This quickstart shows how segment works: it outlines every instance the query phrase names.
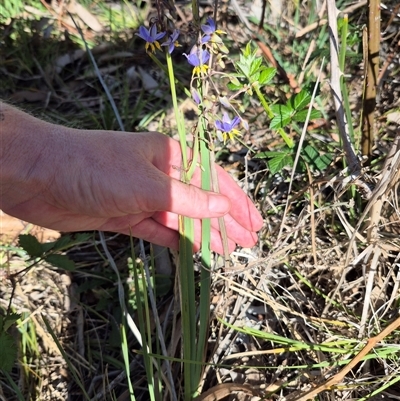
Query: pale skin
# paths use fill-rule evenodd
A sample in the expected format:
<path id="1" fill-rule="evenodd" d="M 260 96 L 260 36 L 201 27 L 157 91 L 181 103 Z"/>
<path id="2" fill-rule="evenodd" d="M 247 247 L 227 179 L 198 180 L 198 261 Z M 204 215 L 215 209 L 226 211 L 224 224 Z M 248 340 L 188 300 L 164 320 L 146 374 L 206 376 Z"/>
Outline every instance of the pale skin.
<path id="1" fill-rule="evenodd" d="M 97 130 L 79 130 L 44 122 L 9 105 L 0 102 L 0 207 L 6 213 L 37 225 L 64 232 L 95 230 L 118 232 L 140 238 L 153 243 L 177 249 L 179 244 L 178 214 L 196 219 L 194 248 L 199 249 L 200 242 L 200 218 L 212 218 L 212 249 L 219 253 L 224 253 L 217 218 L 224 215 L 230 253 L 238 244 L 244 247 L 251 247 L 256 243 L 258 230 L 262 227 L 263 219 L 251 201 L 229 175 L 220 167 L 216 165 L 221 195 L 199 189 L 200 169 L 196 170 L 190 185 L 180 182 L 181 150 L 178 142 L 157 132 L 140 132 L 134 133 Z"/>

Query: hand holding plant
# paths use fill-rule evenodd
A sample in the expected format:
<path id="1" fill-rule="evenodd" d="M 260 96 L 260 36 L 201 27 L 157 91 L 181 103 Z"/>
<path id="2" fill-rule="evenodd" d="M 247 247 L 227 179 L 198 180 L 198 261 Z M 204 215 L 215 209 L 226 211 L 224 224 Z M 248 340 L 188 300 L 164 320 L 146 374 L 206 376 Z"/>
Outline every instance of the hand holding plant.
<path id="1" fill-rule="evenodd" d="M 262 218 L 248 198 L 223 169 L 217 167 L 222 195 L 200 190 L 200 169 L 195 170 L 191 186 L 180 182 L 181 150 L 177 142 L 159 133 L 128 133 L 124 132 L 77 130 L 45 123 L 3 104 L 4 148 L 2 154 L 3 176 L 1 182 L 1 209 L 7 213 L 42 226 L 62 231 L 98 230 L 119 232 L 145 239 L 154 243 L 174 248 L 178 248 L 178 215 L 190 216 L 195 219 L 206 217 L 216 218 L 224 215 L 228 230 L 229 246 L 232 251 L 237 243 L 251 247 L 257 239 L 255 232 L 262 226 Z M 214 219 L 212 223 L 211 240 L 212 248 L 222 253 L 218 224 Z M 200 247 L 200 223 L 195 221 L 195 249 Z M 16 162 L 12 157 L 16 154 L 25 155 Z M 36 130 L 35 135 L 30 135 L 31 129 Z M 9 136 L 13 141 L 6 141 Z"/>

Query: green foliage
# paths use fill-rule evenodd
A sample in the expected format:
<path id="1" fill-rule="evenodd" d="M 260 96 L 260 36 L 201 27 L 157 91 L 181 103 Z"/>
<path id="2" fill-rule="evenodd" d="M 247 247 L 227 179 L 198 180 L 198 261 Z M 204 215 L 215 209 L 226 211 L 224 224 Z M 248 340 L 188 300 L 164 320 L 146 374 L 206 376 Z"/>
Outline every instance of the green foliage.
<path id="1" fill-rule="evenodd" d="M 267 116 L 270 120 L 270 129 L 277 131 L 284 141 L 288 150 L 276 153 L 267 153 L 270 159 L 271 171 L 276 172 L 288 165 L 293 165 L 293 159 L 291 150 L 295 149 L 295 141 L 286 133 L 284 129 L 291 124 L 304 123 L 308 117 L 310 121 L 322 116 L 321 112 L 313 108 L 309 111 L 309 105 L 312 99 L 312 94 L 314 90 L 314 85 L 310 84 L 305 86 L 299 93 L 289 99 L 285 104 L 277 103 L 273 104 L 260 89 L 263 86 L 270 83 L 276 74 L 276 68 L 263 66 L 263 57 L 257 57 L 257 48 L 253 49 L 250 41 L 239 57 L 239 61 L 233 63 L 237 72 L 228 75 L 229 79 L 228 88 L 234 91 L 241 91 L 252 97 L 254 91 L 264 109 Z M 323 164 L 319 163 L 317 168 Z"/>
<path id="2" fill-rule="evenodd" d="M 231 81 L 228 85 L 229 89 L 234 90 L 238 90 L 243 89 L 247 81 L 251 85 L 256 83 L 261 86 L 268 84 L 272 80 L 276 73 L 276 69 L 272 67 L 267 67 L 263 65 L 263 57 L 256 57 L 257 49 L 252 50 L 251 46 L 251 42 L 249 42 L 244 50 L 243 50 L 239 60 L 235 64 L 235 68 L 237 73 L 230 76 Z"/>
<path id="3" fill-rule="evenodd" d="M 271 174 L 275 174 L 280 171 L 287 166 L 293 166 L 294 160 L 294 153 L 289 149 L 286 151 L 272 151 L 262 152 L 256 155 L 255 158 L 265 158 L 269 159 L 268 163 L 268 167 L 270 170 Z"/>
<path id="4" fill-rule="evenodd" d="M 21 316 L 20 314 L 12 313 L 4 317 L 0 315 L 0 332 L 4 331 L 5 333 L 19 318 L 20 320 Z"/>
<path id="5" fill-rule="evenodd" d="M 334 156 L 330 153 L 325 153 L 318 150 L 314 145 L 306 144 L 300 151 L 301 160 L 298 166 L 300 171 L 305 171 L 305 162 L 313 170 L 324 171 L 329 166 Z M 294 159 L 296 154 L 296 149 L 291 149 L 285 148 L 280 151 L 271 151 L 261 152 L 253 157 L 257 158 L 268 159 L 267 164 L 271 174 L 276 174 L 286 167 L 292 167 L 294 163 Z"/>
<path id="6" fill-rule="evenodd" d="M 310 84 L 303 88 L 299 93 L 287 100 L 286 104 L 277 103 L 270 106 L 263 104 L 265 109 L 268 111 L 271 118 L 270 125 L 270 129 L 277 130 L 285 141 L 285 145 L 282 150 L 276 151 L 268 151 L 259 153 L 254 157 L 268 159 L 267 163 L 270 170 L 271 174 L 276 174 L 284 168 L 293 166 L 296 153 L 296 146 L 291 146 L 287 136 L 282 130 L 290 125 L 294 125 L 298 123 L 305 123 L 308 116 L 310 121 L 322 116 L 321 112 L 315 109 L 309 109 L 313 91 L 314 85 Z M 306 163 L 313 169 L 321 171 L 325 170 L 332 160 L 331 154 L 320 153 L 314 146 L 308 145 L 301 149 L 301 154 L 302 158 L 299 164 L 300 170 L 305 171 L 304 163 Z M 266 102 L 264 98 L 262 102 Z"/>
<path id="7" fill-rule="evenodd" d="M 41 13 L 46 11 L 46 9 L 40 0 L 4 0 L 0 2 L 0 23 L 4 24 L 11 19 L 17 19 L 23 17 L 26 19 L 27 13 L 31 19 L 32 18 L 38 19 L 40 14 Z M 37 9 L 37 14 L 33 13 L 28 14 L 25 10 L 25 14 L 23 9 L 27 6 Z"/>
<path id="8" fill-rule="evenodd" d="M 19 246 L 29 255 L 30 259 L 37 262 L 37 259 L 45 261 L 53 266 L 64 270 L 71 271 L 75 270 L 75 264 L 65 255 L 59 253 L 77 244 L 87 241 L 91 236 L 91 234 L 85 233 L 81 233 L 72 238 L 69 234 L 61 237 L 55 241 L 41 244 L 34 235 L 28 234 L 23 234 L 19 235 Z"/>
<path id="9" fill-rule="evenodd" d="M 66 255 L 56 254 L 51 254 L 44 257 L 44 260 L 53 266 L 64 270 L 71 271 L 75 270 L 75 265 L 73 261 L 69 259 Z"/>
<path id="10" fill-rule="evenodd" d="M 36 237 L 30 234 L 22 234 L 18 236 L 19 242 L 19 246 L 25 250 L 31 258 L 37 258 L 42 256 L 44 252 L 42 245 L 37 239 Z"/>
<path id="11" fill-rule="evenodd" d="M 6 316 L 0 316 L 0 371 L 2 371 L 10 373 L 14 363 L 17 358 L 17 347 L 14 339 L 12 335 L 6 331 L 22 316 L 18 314 L 12 313 Z"/>
<path id="12" fill-rule="evenodd" d="M 140 279 L 136 285 L 134 278 L 137 273 L 137 269 L 143 268 L 142 263 L 134 262 L 132 258 L 128 258 L 128 267 L 130 279 L 129 290 L 131 294 L 128 301 L 130 305 L 134 310 L 138 310 L 138 298 L 141 304 L 144 302 L 144 298 L 147 297 L 147 287 L 151 286 L 154 292 L 157 297 L 162 297 L 166 295 L 171 291 L 173 284 L 172 277 L 166 275 L 156 274 L 153 266 L 150 266 L 150 270 L 151 276 L 149 282 L 142 280 L 142 276 L 139 276 Z"/>
<path id="13" fill-rule="evenodd" d="M 305 162 L 314 166 L 318 170 L 322 172 L 329 166 L 333 159 L 333 155 L 330 153 L 320 153 L 315 147 L 311 145 L 306 145 L 302 150 L 301 154 Z"/>
<path id="14" fill-rule="evenodd" d="M 275 104 L 270 107 L 274 115 L 270 123 L 270 128 L 273 129 L 284 128 L 294 121 L 303 123 L 305 122 L 308 114 L 308 108 L 312 95 L 311 87 L 303 89 L 295 96 L 291 98 L 284 104 Z M 322 116 L 321 112 L 313 108 L 310 113 L 310 120 L 316 119 Z"/>
<path id="15" fill-rule="evenodd" d="M 345 40 L 346 42 L 345 56 L 348 65 L 351 61 L 351 65 L 355 65 L 361 62 L 363 58 L 362 49 L 362 27 L 347 23 L 344 18 L 339 18 L 337 22 L 338 22 L 338 30 L 341 34 L 340 39 L 341 41 Z M 316 59 L 329 58 L 330 53 L 329 44 L 329 40 L 325 39 L 326 40 L 321 40 L 316 48 L 312 53 L 310 57 L 310 62 Z M 346 30 L 345 37 L 343 37 L 343 27 L 347 24 Z"/>
<path id="16" fill-rule="evenodd" d="M 17 348 L 14 339 L 10 334 L 1 331 L 0 336 L 0 370 L 6 371 L 6 372 L 10 373 L 13 365 L 17 357 Z"/>

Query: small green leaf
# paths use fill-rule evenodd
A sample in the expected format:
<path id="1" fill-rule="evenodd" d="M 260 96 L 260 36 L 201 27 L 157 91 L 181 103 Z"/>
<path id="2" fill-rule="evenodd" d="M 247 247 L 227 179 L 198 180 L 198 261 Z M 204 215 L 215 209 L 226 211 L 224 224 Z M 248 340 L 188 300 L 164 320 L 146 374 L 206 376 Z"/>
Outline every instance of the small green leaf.
<path id="1" fill-rule="evenodd" d="M 259 84 L 261 85 L 265 85 L 271 81 L 276 74 L 276 68 L 270 67 L 263 69 L 260 74 L 259 80 Z"/>
<path id="2" fill-rule="evenodd" d="M 331 154 L 326 154 L 320 155 L 319 151 L 314 147 L 310 145 L 308 145 L 303 148 L 302 153 L 303 159 L 309 164 L 313 166 L 322 172 L 323 171 L 329 166 L 333 159 L 333 155 Z"/>
<path id="3" fill-rule="evenodd" d="M 69 235 L 63 235 L 59 238 L 57 240 L 54 245 L 54 246 L 53 250 L 56 251 L 64 250 L 71 246 L 72 240 L 71 235 L 67 234 Z"/>
<path id="4" fill-rule="evenodd" d="M 16 313 L 12 313 L 3 317 L 0 316 L 0 331 L 2 331 L 6 332 L 17 320 L 21 318 L 21 315 Z M 1 347 L 1 342 L 0 345 Z"/>
<path id="5" fill-rule="evenodd" d="M 69 235 L 63 235 L 57 241 L 49 242 L 45 243 L 47 244 L 42 244 L 42 246 L 45 252 L 49 252 L 51 250 L 55 251 L 59 251 L 65 249 L 71 242 L 71 236 Z"/>
<path id="6" fill-rule="evenodd" d="M 257 154 L 252 157 L 258 159 L 263 159 L 268 158 L 268 155 L 267 154 L 268 152 L 261 152 Z"/>
<path id="7" fill-rule="evenodd" d="M 248 43 L 243 51 L 243 55 L 246 57 L 248 57 L 252 54 L 251 43 L 252 42 L 248 42 Z"/>
<path id="8" fill-rule="evenodd" d="M 287 117 L 280 115 L 276 115 L 270 122 L 270 129 L 277 129 L 285 127 L 292 121 L 292 118 L 291 117 Z"/>
<path id="9" fill-rule="evenodd" d="M 294 110 L 286 105 L 278 104 L 274 104 L 270 106 L 270 108 L 275 116 L 290 117 L 291 117 L 292 114 Z"/>
<path id="10" fill-rule="evenodd" d="M 71 235 L 64 235 L 55 241 L 47 243 L 42 244 L 43 251 L 47 253 L 52 250 L 53 251 L 64 251 L 69 248 L 77 244 L 80 244 L 87 241 L 92 237 L 92 233 L 79 233 L 74 235 L 74 238 L 71 237 Z"/>
<path id="11" fill-rule="evenodd" d="M 0 371 L 4 371 L 10 373 L 17 358 L 17 349 L 14 338 L 8 333 L 2 332 L 0 335 Z"/>
<path id="12" fill-rule="evenodd" d="M 29 255 L 31 258 L 35 258 L 43 256 L 44 250 L 41 243 L 37 240 L 37 238 L 30 234 L 22 234 L 18 236 L 19 242 L 19 246 L 23 248 Z"/>
<path id="13" fill-rule="evenodd" d="M 317 159 L 316 166 L 320 171 L 323 171 L 331 164 L 333 159 L 333 155 L 331 154 L 323 154 Z"/>
<path id="14" fill-rule="evenodd" d="M 230 76 L 229 78 L 231 83 L 235 86 L 238 87 L 242 86 L 238 78 L 234 76 Z"/>
<path id="15" fill-rule="evenodd" d="M 258 80 L 259 82 L 260 72 L 256 72 L 253 75 L 252 73 L 250 77 L 250 81 L 251 83 L 258 82 Z"/>
<path id="16" fill-rule="evenodd" d="M 43 253 L 46 253 L 53 249 L 55 245 L 56 241 L 51 241 L 53 242 L 49 242 L 41 244 L 42 246 Z"/>
<path id="17" fill-rule="evenodd" d="M 73 245 L 80 244 L 84 242 L 86 242 L 93 237 L 93 231 L 92 233 L 88 233 L 82 232 L 76 234 L 74 239 L 73 241 Z"/>
<path id="18" fill-rule="evenodd" d="M 260 68 L 262 63 L 262 59 L 263 58 L 259 57 L 257 58 L 251 62 L 250 70 L 250 74 L 251 76 L 255 74 Z"/>
<path id="19" fill-rule="evenodd" d="M 295 96 L 294 101 L 294 108 L 297 110 L 303 109 L 305 107 L 310 103 L 311 99 L 311 94 L 307 91 L 304 89 L 303 89 Z"/>
<path id="20" fill-rule="evenodd" d="M 293 166 L 293 158 L 292 154 L 284 152 L 281 152 L 281 153 L 268 161 L 268 166 L 271 172 L 271 174 L 275 174 L 283 169 L 284 167 L 289 166 Z"/>
<path id="21" fill-rule="evenodd" d="M 253 158 L 260 158 L 258 159 L 270 158 L 281 155 L 282 153 L 282 151 L 263 151 L 265 152 L 261 152 L 253 156 Z"/>
<path id="22" fill-rule="evenodd" d="M 46 262 L 47 262 L 55 267 L 63 269 L 69 271 L 74 271 L 75 269 L 75 263 L 71 260 L 65 255 L 57 254 L 50 254 L 52 255 L 48 255 L 44 258 Z"/>
<path id="23" fill-rule="evenodd" d="M 299 111 L 294 114 L 293 117 L 294 120 L 300 122 L 305 122 L 308 112 L 307 108 L 303 110 Z M 309 121 L 322 117 L 322 115 L 320 111 L 315 109 L 312 109 L 311 111 Z"/>
<path id="24" fill-rule="evenodd" d="M 250 67 L 245 63 L 239 61 L 239 62 L 236 63 L 236 68 L 238 72 L 243 74 L 244 76 L 249 77 L 250 69 Z"/>
<path id="25" fill-rule="evenodd" d="M 307 162 L 314 162 L 319 155 L 319 154 L 318 150 L 314 147 L 310 145 L 308 145 L 303 148 L 302 153 Z"/>
<path id="26" fill-rule="evenodd" d="M 271 173 L 274 174 L 281 170 L 287 166 L 293 166 L 293 154 L 289 151 L 264 151 L 266 152 L 261 152 L 254 156 L 254 158 L 263 159 L 267 158 L 270 159 L 267 163 Z"/>
<path id="27" fill-rule="evenodd" d="M 230 81 L 227 85 L 228 89 L 233 91 L 242 89 L 243 85 L 237 86 L 235 85 L 231 82 Z"/>

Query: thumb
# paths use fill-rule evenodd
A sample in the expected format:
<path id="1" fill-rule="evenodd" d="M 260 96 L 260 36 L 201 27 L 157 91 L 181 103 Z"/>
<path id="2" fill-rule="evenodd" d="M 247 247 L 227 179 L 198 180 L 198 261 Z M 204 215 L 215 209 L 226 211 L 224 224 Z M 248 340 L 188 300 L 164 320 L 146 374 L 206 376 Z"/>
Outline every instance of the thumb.
<path id="1" fill-rule="evenodd" d="M 193 218 L 213 218 L 220 217 L 228 213 L 231 207 L 231 203 L 227 196 L 216 193 L 203 190 L 193 185 L 187 184 L 175 179 L 169 177 L 165 180 L 165 175 L 163 180 L 158 182 L 160 186 L 157 191 L 152 191 L 151 195 L 148 199 L 148 208 L 154 211 L 165 211 Z"/>

